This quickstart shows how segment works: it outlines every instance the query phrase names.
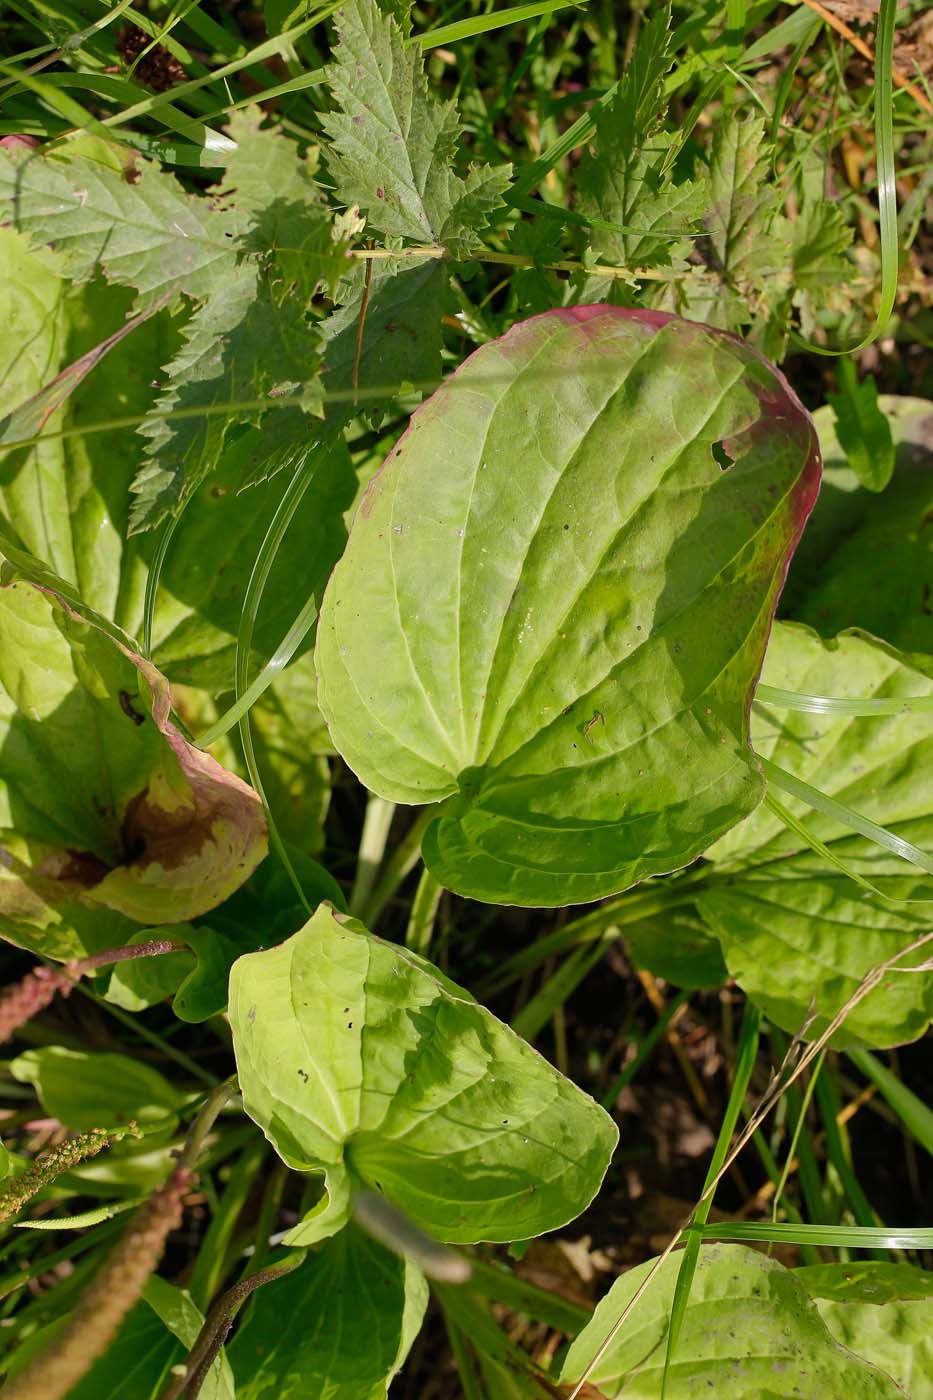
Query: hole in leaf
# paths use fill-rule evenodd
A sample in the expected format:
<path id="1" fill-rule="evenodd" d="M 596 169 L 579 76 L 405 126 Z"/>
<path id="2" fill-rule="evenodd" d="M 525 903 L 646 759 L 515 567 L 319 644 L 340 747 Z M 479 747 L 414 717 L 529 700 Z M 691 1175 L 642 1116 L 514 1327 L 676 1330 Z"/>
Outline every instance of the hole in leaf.
<path id="1" fill-rule="evenodd" d="M 714 459 L 723 471 L 727 470 L 733 464 L 735 459 L 729 455 L 722 440 L 712 444 L 712 454 Z"/>

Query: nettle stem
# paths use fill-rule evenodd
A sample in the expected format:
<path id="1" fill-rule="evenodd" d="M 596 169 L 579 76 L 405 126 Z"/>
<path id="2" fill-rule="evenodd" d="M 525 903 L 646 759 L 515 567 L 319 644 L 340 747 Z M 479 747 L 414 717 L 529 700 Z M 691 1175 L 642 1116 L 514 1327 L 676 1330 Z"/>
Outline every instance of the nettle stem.
<path id="1" fill-rule="evenodd" d="M 237 1089 L 235 1077 L 212 1090 L 190 1128 L 176 1166 L 168 1179 L 137 1212 L 118 1244 L 112 1249 L 48 1349 L 39 1352 L 3 1389 L 4 1400 L 62 1400 L 110 1345 L 128 1311 L 139 1301 L 146 1282 L 159 1264 L 169 1235 L 181 1225 L 184 1199 L 196 1181 L 194 1165 L 208 1135 L 221 1110 Z"/>
<path id="2" fill-rule="evenodd" d="M 538 263 L 531 256 L 482 248 L 471 251 L 467 261 L 477 261 L 517 268 L 533 268 L 537 266 L 543 269 L 568 272 L 584 272 L 590 275 L 633 282 L 646 280 L 663 281 L 670 280 L 669 272 L 656 268 L 632 268 L 621 266 L 597 264 L 589 266 L 578 260 L 564 259 Z M 349 250 L 349 257 L 363 260 L 404 259 L 414 258 L 447 259 L 451 256 L 442 245 L 424 245 L 400 249 L 370 248 Z"/>

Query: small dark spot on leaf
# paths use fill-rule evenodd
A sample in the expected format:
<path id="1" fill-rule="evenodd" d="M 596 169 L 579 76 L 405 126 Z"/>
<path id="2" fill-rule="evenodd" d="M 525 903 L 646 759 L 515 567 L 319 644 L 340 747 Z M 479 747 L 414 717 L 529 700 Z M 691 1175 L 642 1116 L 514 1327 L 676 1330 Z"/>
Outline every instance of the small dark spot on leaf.
<path id="1" fill-rule="evenodd" d="M 298 1068 L 297 1073 L 302 1079 L 304 1083 L 309 1083 L 309 1078 L 308 1073 L 302 1068 Z"/>
<path id="2" fill-rule="evenodd" d="M 383 188 L 377 186 L 375 192 L 376 197 L 380 199 L 385 199 L 385 193 Z"/>

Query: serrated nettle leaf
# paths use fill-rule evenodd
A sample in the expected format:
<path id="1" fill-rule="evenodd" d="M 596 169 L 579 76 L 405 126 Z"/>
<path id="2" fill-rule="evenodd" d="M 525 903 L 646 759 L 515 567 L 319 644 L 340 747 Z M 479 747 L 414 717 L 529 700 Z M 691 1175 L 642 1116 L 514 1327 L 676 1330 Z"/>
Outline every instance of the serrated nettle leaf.
<path id="1" fill-rule="evenodd" d="M 2 929 L 10 940 L 55 956 L 83 952 L 94 918 L 70 930 L 61 919 L 63 907 L 77 904 L 92 912 L 102 907 L 143 923 L 180 922 L 219 904 L 243 882 L 266 853 L 265 823 L 258 797 L 246 784 L 185 741 L 170 721 L 170 687 L 154 667 L 69 608 L 60 596 L 22 581 L 0 588 L 0 829 L 4 854 Z M 111 923 L 100 920 L 97 948 L 111 942 Z"/>
<path id="2" fill-rule="evenodd" d="M 508 1028 L 425 960 L 374 935 L 324 904 L 304 928 L 279 947 L 240 958 L 231 971 L 229 1012 L 245 1109 L 291 1168 L 325 1174 L 327 1193 L 316 1212 L 290 1233 L 289 1244 L 306 1244 L 336 1232 L 347 1220 L 352 1192 L 361 1183 L 380 1192 L 429 1233 L 451 1243 L 524 1239 L 565 1224 L 583 1210 L 598 1189 L 619 1135 L 609 1116 Z"/>
<path id="3" fill-rule="evenodd" d="M 763 122 L 756 118 L 741 120 L 733 117 L 717 127 L 711 154 L 708 225 L 712 247 L 724 275 L 732 282 L 748 281 L 764 272 L 783 270 L 788 260 L 790 230 L 782 225 L 772 226 L 780 204 L 779 192 L 767 177 L 769 156 L 762 148 L 765 133 Z"/>
<path id="4" fill-rule="evenodd" d="M 340 199 L 365 211 L 369 224 L 387 234 L 424 243 L 442 243 L 453 256 L 463 258 L 480 243 L 479 234 L 502 199 L 511 179 L 511 166 L 473 168 L 465 180 L 452 169 L 462 131 L 454 102 L 437 101 L 429 92 L 423 71 L 423 57 L 416 46 L 406 45 L 397 23 L 372 0 L 351 0 L 338 13 L 337 24 L 340 41 L 327 75 L 340 111 L 322 115 L 322 124 L 332 142 L 326 161 Z"/>
<path id="5" fill-rule="evenodd" d="M 665 1389 L 668 1400 L 685 1400 L 707 1391 L 727 1400 L 758 1400 L 765 1396 L 798 1396 L 805 1400 L 845 1395 L 854 1400 L 894 1400 L 904 1394 L 889 1376 L 835 1342 L 806 1290 L 790 1270 L 748 1247 L 732 1245 L 707 1245 L 702 1247 Z M 676 1253 L 664 1261 L 615 1339 L 589 1375 L 590 1382 L 605 1400 L 658 1400 L 665 1363 L 665 1343 L 681 1259 Z M 651 1259 L 622 1275 L 599 1304 L 592 1320 L 571 1345 L 560 1379 L 569 1386 L 581 1378 L 607 1338 L 610 1329 L 656 1262 Z"/>
<path id="6" fill-rule="evenodd" d="M 23 547 L 76 587 L 83 603 L 133 636 L 141 635 L 146 577 L 158 541 L 148 534 L 126 540 L 132 481 L 140 462 L 140 439 L 131 428 L 105 433 L 73 434 L 7 453 L 0 471 L 0 520 Z M 169 679 L 219 690 L 229 687 L 242 604 L 251 568 L 286 484 L 287 473 L 241 493 L 240 487 L 259 465 L 251 432 L 228 436 L 218 467 L 187 505 L 163 564 L 153 624 L 153 660 Z M 20 235 L 0 229 L 0 293 L 16 311 L 16 335 L 0 346 L 0 414 L 16 407 L 124 322 L 131 296 L 98 280 L 67 295 L 51 253 L 29 253 Z M 338 441 L 318 459 L 314 487 L 303 499 L 274 564 L 254 637 L 256 667 L 268 660 L 293 621 L 301 599 L 320 594 L 347 537 L 343 518 L 357 485 L 346 447 Z M 161 366 L 172 358 L 178 339 L 172 321 L 164 311 L 137 328 L 126 342 L 116 346 L 67 400 L 63 424 L 71 429 L 97 425 L 108 411 L 141 418 L 151 407 Z M 307 440 L 306 420 L 299 409 L 274 410 L 267 419 L 270 430 L 286 425 L 289 450 L 298 431 Z"/>
<path id="7" fill-rule="evenodd" d="M 634 268 L 669 264 L 679 239 L 694 229 L 707 208 L 708 192 L 703 180 L 676 183 L 663 170 L 666 153 L 674 138 L 652 137 L 650 152 L 638 151 L 629 156 L 618 150 L 613 111 L 610 107 L 597 118 L 596 151 L 583 156 L 578 173 L 581 212 L 623 227 L 628 231 L 615 233 L 595 226 L 588 235 L 588 243 L 609 261 Z"/>
<path id="8" fill-rule="evenodd" d="M 827 467 L 820 498 L 791 569 L 782 603 L 783 612 L 816 628 L 823 636 L 833 636 L 846 627 L 859 626 L 907 652 L 933 652 L 933 402 L 918 398 L 882 395 L 877 403 L 890 425 L 895 446 L 896 470 L 887 488 L 879 496 L 860 488 L 836 435 L 831 408 L 819 408 L 815 417 Z M 878 462 L 870 470 L 881 473 L 884 464 Z"/>
<path id="9" fill-rule="evenodd" d="M 820 462 L 810 418 L 773 368 L 734 338 L 659 314 L 596 306 L 545 314 L 481 349 L 421 408 L 368 491 L 325 595 L 318 635 L 319 701 L 339 752 L 370 789 L 389 799 L 412 803 L 444 802 L 423 841 L 426 864 L 442 885 L 485 901 L 535 905 L 587 902 L 687 864 L 760 802 L 763 784 L 747 741 L 748 710 L 784 569 L 816 493 Z"/>
<path id="10" fill-rule="evenodd" d="M 631 267 L 670 263 L 676 240 L 692 230 L 707 208 L 708 194 L 704 180 L 675 183 L 667 168 L 679 138 L 656 130 L 664 101 L 664 77 L 674 58 L 668 50 L 670 9 L 664 5 L 649 19 L 611 102 L 597 112 L 594 149 L 584 150 L 577 172 L 580 212 L 596 219 L 621 226 L 626 232 L 613 232 L 597 226 L 588 233 L 587 244 L 613 263 Z"/>
<path id="11" fill-rule="evenodd" d="M 346 422 L 355 412 L 376 410 L 406 383 L 421 386 L 439 381 L 441 374 L 442 317 L 447 309 L 449 279 L 447 269 L 439 259 L 426 259 L 412 266 L 407 258 L 375 270 L 372 274 L 358 364 L 356 387 L 352 377 L 357 360 L 357 343 L 364 293 L 364 270 L 357 271 L 346 300 L 321 325 L 325 366 L 323 380 L 326 390 L 348 396 L 327 406 L 328 423 Z M 352 391 L 358 389 L 358 407 L 353 406 Z"/>
<path id="12" fill-rule="evenodd" d="M 765 1013 L 785 1029 L 799 1031 L 811 1008 L 817 1013 L 807 1035 L 818 1036 L 871 969 L 920 936 L 929 926 L 933 879 L 831 819 L 782 794 L 781 801 L 838 860 L 888 896 L 871 894 L 812 850 L 769 809 L 762 807 L 707 852 L 719 872 L 696 897 L 702 915 L 720 939 L 730 974 Z M 933 736 L 928 715 L 916 712 L 861 718 L 780 711 L 756 706 L 752 719 L 752 739 L 756 752 L 833 798 L 924 849 L 933 848 L 933 794 L 929 780 L 933 755 Z M 834 697 L 891 698 L 933 694 L 933 672 L 927 659 L 906 657 L 873 638 L 852 631 L 826 643 L 804 626 L 779 622 L 773 630 L 762 676 L 765 683 L 787 690 Z M 894 973 L 852 1010 L 834 1043 L 900 1044 L 923 1034 L 933 1013 L 933 977 L 928 973 Z"/>
<path id="13" fill-rule="evenodd" d="M 7 204 L 9 221 L 36 244 L 54 244 L 69 275 L 78 281 L 89 279 L 98 268 L 110 280 L 138 290 L 136 309 L 141 310 L 169 292 L 183 292 L 194 297 L 208 296 L 223 284 L 235 264 L 234 242 L 243 230 L 243 221 L 233 210 L 214 209 L 209 201 L 185 193 L 173 176 L 140 157 L 131 176 L 79 155 L 66 160 L 28 150 L 0 149 L 0 200 Z"/>
<path id="14" fill-rule="evenodd" d="M 230 1352 L 239 1400 L 303 1400 L 310 1395 L 343 1400 L 385 1400 L 389 1385 L 400 1368 L 421 1325 L 428 1299 L 427 1284 L 417 1269 L 350 1225 L 290 1274 L 261 1288 L 243 1327 L 238 1332 Z"/>
<path id="15" fill-rule="evenodd" d="M 50 1045 L 25 1052 L 10 1063 L 10 1071 L 18 1081 L 32 1084 L 45 1112 L 76 1132 L 123 1125 L 134 1119 L 142 1129 L 163 1128 L 170 1133 L 177 1127 L 178 1113 L 185 1098 L 156 1068 L 121 1054 L 71 1051 L 60 1046 Z"/>
<path id="16" fill-rule="evenodd" d="M 155 403 L 156 414 L 139 429 L 149 440 L 147 458 L 132 485 L 134 498 L 130 519 L 131 532 L 151 528 L 164 520 L 218 465 L 229 431 L 244 422 L 257 424 L 259 440 L 251 445 L 258 462 L 251 475 L 256 478 L 263 462 L 299 445 L 304 446 L 309 431 L 300 409 L 276 408 L 275 397 L 295 393 L 315 378 L 319 365 L 316 337 L 299 301 L 288 298 L 282 306 L 276 305 L 267 281 L 255 263 L 246 261 L 233 270 L 222 288 L 196 311 L 184 330 L 182 350 L 166 368 L 169 390 Z M 267 400 L 268 407 L 254 408 L 254 400 Z"/>
<path id="17" fill-rule="evenodd" d="M 248 108 L 232 113 L 227 132 L 237 144 L 226 163 L 224 178 L 215 188 L 219 196 L 232 202 L 242 212 L 248 214 L 252 224 L 243 242 L 250 250 L 274 256 L 283 276 L 283 290 L 277 301 L 298 289 L 305 305 L 321 285 L 332 295 L 338 280 L 348 267 L 345 238 L 333 228 L 330 211 L 315 179 L 319 154 L 315 147 L 302 155 L 296 143 L 288 139 L 278 127 L 261 127 L 262 115 L 258 109 Z"/>

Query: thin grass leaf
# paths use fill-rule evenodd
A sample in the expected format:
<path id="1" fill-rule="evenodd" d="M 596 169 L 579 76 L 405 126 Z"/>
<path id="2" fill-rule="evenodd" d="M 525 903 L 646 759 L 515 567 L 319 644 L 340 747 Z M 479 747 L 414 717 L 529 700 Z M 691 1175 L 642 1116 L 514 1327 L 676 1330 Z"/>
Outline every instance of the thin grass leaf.
<path id="1" fill-rule="evenodd" d="M 672 1362 L 681 1330 L 698 1261 L 703 1229 L 713 1203 L 715 1185 L 724 1165 L 741 1112 L 757 1057 L 761 1019 L 760 1011 L 749 1001 L 746 1005 L 737 1048 L 732 1086 L 707 1174 L 700 1203 L 697 1208 L 682 1256 L 674 1288 L 661 1385 L 661 1400 L 664 1400 Z"/>
<path id="2" fill-rule="evenodd" d="M 852 808 L 833 799 L 764 758 L 759 758 L 764 775 L 771 784 L 862 835 L 895 855 L 933 875 L 933 858 L 915 846 L 856 812 Z"/>
<path id="3" fill-rule="evenodd" d="M 807 713 L 848 715 L 864 717 L 879 715 L 894 715 L 911 712 L 933 712 L 933 696 L 924 696 L 903 698 L 847 699 L 799 693 L 759 683 L 756 693 L 756 701 L 778 708 Z"/>
<path id="4" fill-rule="evenodd" d="M 834 1248 L 851 1248 L 871 1250 L 928 1250 L 933 1247 L 933 1228 L 913 1227 L 876 1227 L 758 1222 L 724 1222 L 704 1225 L 703 1238 L 710 1239 L 777 1243 L 806 1244 Z"/>
<path id="5" fill-rule="evenodd" d="M 418 45 L 424 50 L 454 44 L 464 39 L 479 36 L 507 26 L 549 15 L 559 10 L 570 8 L 578 10 L 586 6 L 587 0 L 534 0 L 534 3 L 515 6 L 441 26 L 411 37 L 407 42 Z"/>
<path id="6" fill-rule="evenodd" d="M 933 1157 L 933 1111 L 894 1074 L 867 1050 L 853 1047 L 846 1052 L 849 1058 L 863 1074 L 875 1084 L 885 1099 L 901 1120 L 904 1126 L 928 1153 Z"/>

